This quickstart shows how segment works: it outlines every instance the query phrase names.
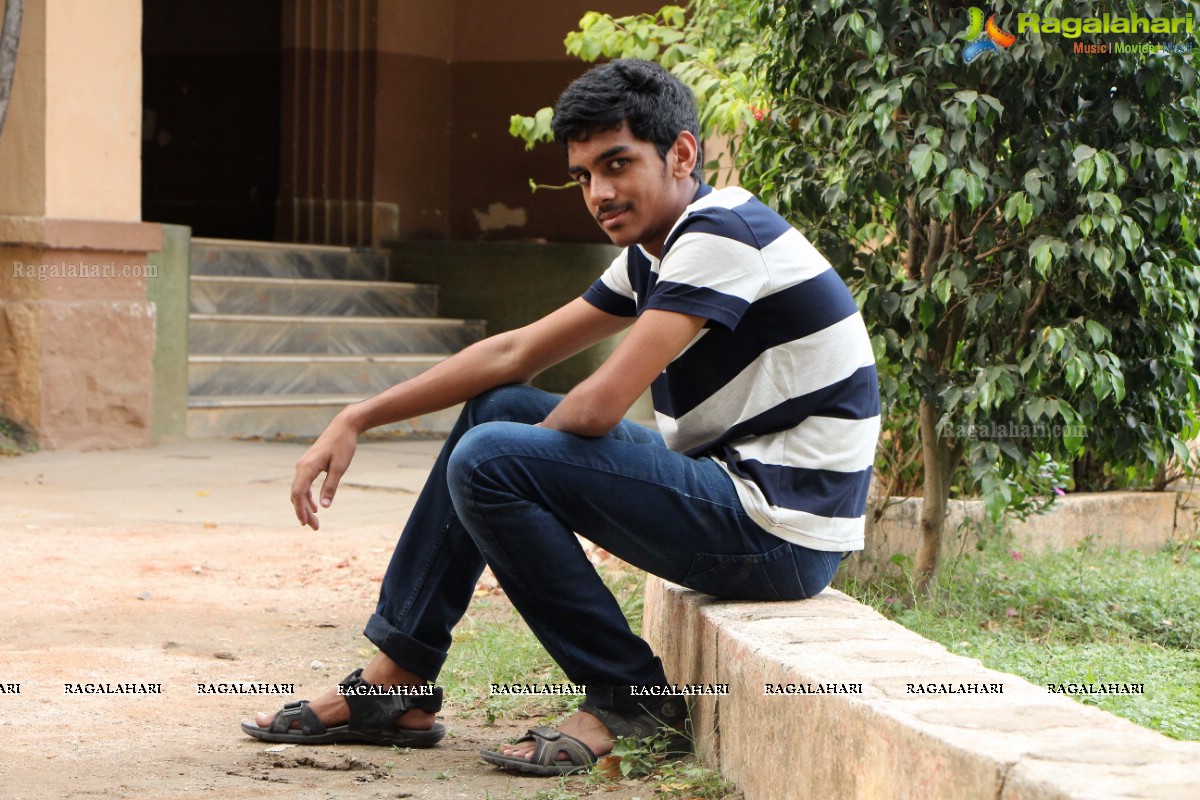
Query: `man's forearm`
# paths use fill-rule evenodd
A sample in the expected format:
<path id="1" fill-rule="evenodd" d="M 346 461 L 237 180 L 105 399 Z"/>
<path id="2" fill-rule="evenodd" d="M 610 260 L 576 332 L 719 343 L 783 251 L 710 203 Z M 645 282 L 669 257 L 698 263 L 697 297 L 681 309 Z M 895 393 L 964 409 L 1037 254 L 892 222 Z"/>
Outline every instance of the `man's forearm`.
<path id="1" fill-rule="evenodd" d="M 337 417 L 359 434 L 373 428 L 441 410 L 465 401 L 497 386 L 528 380 L 530 376 L 524 375 L 513 357 L 511 336 L 500 334 L 476 343 L 446 359 L 420 375 L 396 385 L 370 398 L 346 407 Z"/>

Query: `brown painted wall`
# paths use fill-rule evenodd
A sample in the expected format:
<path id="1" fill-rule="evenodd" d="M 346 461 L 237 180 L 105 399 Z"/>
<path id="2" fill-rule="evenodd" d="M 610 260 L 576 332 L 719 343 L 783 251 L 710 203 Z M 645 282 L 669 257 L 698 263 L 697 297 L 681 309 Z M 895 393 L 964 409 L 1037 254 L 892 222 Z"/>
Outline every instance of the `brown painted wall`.
<path id="1" fill-rule="evenodd" d="M 377 56 L 377 93 L 374 178 L 374 199 L 377 204 L 394 204 L 397 220 L 395 233 L 383 232 L 383 238 L 423 239 L 430 238 L 440 239 L 449 238 L 452 157 L 450 132 L 452 83 L 450 63 L 442 59 L 398 53 L 379 52 Z"/>
<path id="2" fill-rule="evenodd" d="M 397 239 L 532 240 L 603 242 L 608 240 L 586 214 L 577 192 L 530 191 L 529 180 L 553 184 L 565 182 L 565 161 L 560 149 L 544 144 L 530 152 L 508 134 L 509 117 L 516 112 L 530 114 L 554 101 L 563 88 L 588 66 L 566 55 L 561 41 L 587 10 L 601 10 L 618 16 L 655 10 L 661 5 L 627 0 L 606 3 L 589 0 L 523 0 L 511 3 L 458 0 L 448 3 L 379 0 L 378 102 L 376 112 L 375 203 L 395 205 Z"/>

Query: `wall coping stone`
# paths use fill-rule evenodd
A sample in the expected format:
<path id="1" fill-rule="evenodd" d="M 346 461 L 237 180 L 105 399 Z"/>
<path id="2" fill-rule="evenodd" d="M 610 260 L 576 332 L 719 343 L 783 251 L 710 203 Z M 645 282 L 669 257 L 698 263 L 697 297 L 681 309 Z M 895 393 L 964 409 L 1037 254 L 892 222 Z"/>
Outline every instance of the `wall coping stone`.
<path id="1" fill-rule="evenodd" d="M 698 754 L 736 783 L 749 800 L 810 798 L 1054 800 L 1112 798 L 1195 799 L 1200 782 L 1200 743 L 1177 741 L 1009 674 L 985 668 L 977 660 L 955 655 L 832 588 L 809 600 L 778 603 L 722 601 L 652 577 L 647 582 L 644 631 L 675 683 L 729 684 L 729 696 L 702 696 L 695 703 Z M 861 685 L 861 693 L 765 695 L 764 684 Z M 908 684 L 1000 684 L 1001 693 L 925 694 L 910 692 Z"/>
<path id="2" fill-rule="evenodd" d="M 160 223 L 64 219 L 22 216 L 0 216 L 0 244 L 30 245 L 53 250 L 146 253 L 158 251 L 163 247 L 163 231 Z"/>

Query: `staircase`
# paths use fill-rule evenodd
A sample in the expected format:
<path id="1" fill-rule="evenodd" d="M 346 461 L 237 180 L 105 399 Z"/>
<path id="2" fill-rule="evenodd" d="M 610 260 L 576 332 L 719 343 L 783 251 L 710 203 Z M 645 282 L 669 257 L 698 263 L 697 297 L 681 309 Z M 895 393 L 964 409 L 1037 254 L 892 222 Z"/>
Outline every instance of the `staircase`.
<path id="1" fill-rule="evenodd" d="M 311 437 L 320 433 L 336 413 L 347 405 L 420 373 L 485 335 L 482 321 L 437 318 L 438 292 L 436 286 L 387 282 L 387 259 L 382 253 L 348 248 L 193 239 L 191 249 L 187 431 L 190 438 L 227 437 Z M 457 407 L 378 429 L 392 433 L 445 435 L 458 415 Z"/>

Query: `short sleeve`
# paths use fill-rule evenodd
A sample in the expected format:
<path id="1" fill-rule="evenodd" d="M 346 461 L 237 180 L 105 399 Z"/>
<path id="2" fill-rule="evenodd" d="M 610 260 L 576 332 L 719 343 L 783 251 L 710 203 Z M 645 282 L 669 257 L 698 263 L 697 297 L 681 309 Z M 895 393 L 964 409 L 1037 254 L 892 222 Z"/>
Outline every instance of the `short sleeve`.
<path id="1" fill-rule="evenodd" d="M 718 225 L 708 218 L 697 225 L 686 225 L 670 243 L 670 247 L 661 262 L 657 280 L 645 304 L 645 308 L 667 310 L 704 317 L 730 330 L 735 329 L 750 304 L 760 297 L 770 283 L 769 274 L 760 250 L 752 244 L 722 234 Z M 745 226 L 744 222 L 730 214 L 728 218 L 719 219 L 720 224 Z"/>
<path id="2" fill-rule="evenodd" d="M 632 317 L 637 315 L 636 298 L 629 276 L 629 249 L 625 248 L 618 256 L 582 296 L 584 300 L 600 310 L 617 316 Z"/>

